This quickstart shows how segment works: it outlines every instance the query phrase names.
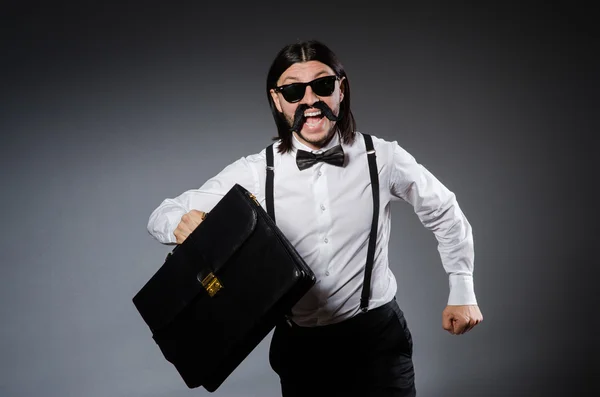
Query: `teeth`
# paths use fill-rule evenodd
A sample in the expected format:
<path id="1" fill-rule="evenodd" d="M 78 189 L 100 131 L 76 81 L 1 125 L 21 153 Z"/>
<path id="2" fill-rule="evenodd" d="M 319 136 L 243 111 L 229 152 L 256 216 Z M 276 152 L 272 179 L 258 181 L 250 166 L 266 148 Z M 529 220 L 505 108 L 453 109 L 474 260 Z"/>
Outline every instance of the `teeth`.
<path id="1" fill-rule="evenodd" d="M 317 116 L 321 114 L 321 111 L 319 110 L 317 111 L 307 112 L 303 115 L 306 117 L 312 117 Z"/>

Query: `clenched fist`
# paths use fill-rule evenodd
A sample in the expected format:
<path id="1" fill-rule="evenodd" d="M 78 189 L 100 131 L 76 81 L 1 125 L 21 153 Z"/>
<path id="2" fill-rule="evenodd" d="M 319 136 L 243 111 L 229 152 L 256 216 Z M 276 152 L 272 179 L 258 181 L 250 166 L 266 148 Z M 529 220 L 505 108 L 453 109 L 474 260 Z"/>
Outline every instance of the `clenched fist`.
<path id="1" fill-rule="evenodd" d="M 444 310 L 442 316 L 442 325 L 445 330 L 454 335 L 458 335 L 463 334 L 469 331 L 483 320 L 482 313 L 477 305 L 448 305 Z"/>
<path id="2" fill-rule="evenodd" d="M 180 222 L 176 228 L 173 233 L 176 238 L 177 244 L 181 244 L 204 219 L 206 217 L 206 213 L 202 211 L 195 210 L 191 210 L 191 211 L 183 215 Z"/>

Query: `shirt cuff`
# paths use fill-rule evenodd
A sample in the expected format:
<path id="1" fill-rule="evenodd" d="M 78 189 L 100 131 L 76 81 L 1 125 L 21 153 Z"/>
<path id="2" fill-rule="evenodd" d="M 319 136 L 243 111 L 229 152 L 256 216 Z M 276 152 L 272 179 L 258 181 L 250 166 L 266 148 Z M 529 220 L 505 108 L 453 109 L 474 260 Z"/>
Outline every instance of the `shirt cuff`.
<path id="1" fill-rule="evenodd" d="M 449 275 L 449 282 L 450 292 L 449 294 L 448 305 L 477 305 L 476 295 L 475 297 L 473 278 L 471 275 Z"/>

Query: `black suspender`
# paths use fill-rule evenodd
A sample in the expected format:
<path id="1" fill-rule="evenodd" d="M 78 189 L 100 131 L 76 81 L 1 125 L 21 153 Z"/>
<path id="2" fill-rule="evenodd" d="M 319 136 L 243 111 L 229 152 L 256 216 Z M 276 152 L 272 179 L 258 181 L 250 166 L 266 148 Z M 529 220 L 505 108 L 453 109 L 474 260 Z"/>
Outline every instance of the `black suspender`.
<path id="1" fill-rule="evenodd" d="M 266 198 L 267 212 L 271 219 L 276 223 L 274 208 L 274 190 L 273 186 L 274 174 L 274 157 L 273 148 L 274 144 L 272 144 L 267 147 L 266 154 L 266 184 L 265 188 L 266 192 Z M 286 321 L 291 328 L 292 324 L 291 318 L 292 316 L 292 310 L 290 309 L 285 315 Z"/>
<path id="2" fill-rule="evenodd" d="M 370 295 L 370 291 L 371 279 L 374 257 L 377 236 L 379 209 L 379 184 L 376 160 L 376 155 L 371 136 L 367 134 L 362 134 L 364 138 L 367 151 L 367 155 L 372 188 L 373 204 L 373 215 L 368 247 L 363 286 L 360 304 L 360 310 L 364 312 L 368 311 L 368 306 Z M 267 171 L 266 184 L 266 199 L 267 211 L 272 220 L 275 222 L 273 187 L 274 172 L 273 149 L 273 143 L 266 150 Z"/>
<path id="3" fill-rule="evenodd" d="M 368 310 L 368 306 L 370 295 L 370 288 L 372 271 L 377 235 L 378 224 L 379 206 L 380 202 L 379 197 L 379 184 L 377 167 L 376 162 L 376 152 L 375 152 L 371 136 L 366 134 L 363 134 L 366 146 L 372 190 L 373 204 L 373 212 L 372 223 L 369 241 L 363 286 L 361 298 L 361 311 L 365 312 Z"/>
<path id="4" fill-rule="evenodd" d="M 266 154 L 266 159 L 267 163 L 266 170 L 267 174 L 266 181 L 266 198 L 267 212 L 275 224 L 274 202 L 273 191 L 274 168 L 274 164 L 273 143 L 271 145 L 267 147 Z"/>

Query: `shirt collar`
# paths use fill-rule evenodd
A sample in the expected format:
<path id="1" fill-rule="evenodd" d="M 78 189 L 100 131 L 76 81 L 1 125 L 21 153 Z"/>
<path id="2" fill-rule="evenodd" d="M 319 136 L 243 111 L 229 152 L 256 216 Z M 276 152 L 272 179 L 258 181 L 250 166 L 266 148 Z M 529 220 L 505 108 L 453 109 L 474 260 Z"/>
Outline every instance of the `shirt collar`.
<path id="1" fill-rule="evenodd" d="M 294 154 L 299 149 L 314 153 L 321 153 L 339 144 L 340 144 L 340 140 L 339 133 L 336 132 L 329 143 L 323 147 L 317 150 L 313 149 L 309 147 L 303 143 L 292 133 L 292 147 Z"/>

